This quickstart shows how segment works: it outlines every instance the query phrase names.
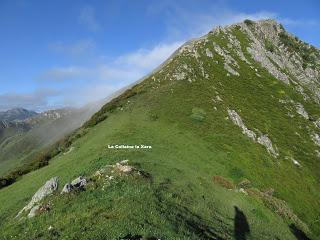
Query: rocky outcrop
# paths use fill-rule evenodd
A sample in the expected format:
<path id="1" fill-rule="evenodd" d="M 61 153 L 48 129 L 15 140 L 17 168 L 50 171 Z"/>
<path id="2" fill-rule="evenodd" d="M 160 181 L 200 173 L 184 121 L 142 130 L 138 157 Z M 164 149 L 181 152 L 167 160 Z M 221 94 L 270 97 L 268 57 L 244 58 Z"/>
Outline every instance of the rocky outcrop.
<path id="1" fill-rule="evenodd" d="M 118 176 L 138 175 L 139 176 L 144 175 L 143 173 L 133 166 L 129 165 L 129 160 L 124 160 L 112 165 L 108 165 L 102 168 L 96 172 L 94 176 L 100 178 L 103 176 L 107 178 L 105 179 L 111 180 Z"/>
<path id="2" fill-rule="evenodd" d="M 32 207 L 28 215 L 27 216 L 28 218 L 32 218 L 32 217 L 36 216 L 36 215 L 38 212 L 40 208 L 40 205 L 34 205 L 36 206 Z"/>
<path id="3" fill-rule="evenodd" d="M 293 159 L 292 158 L 292 162 L 295 163 L 293 164 L 299 167 L 301 167 L 301 165 L 297 160 Z"/>
<path id="4" fill-rule="evenodd" d="M 235 69 L 239 68 L 239 66 L 236 60 L 233 58 L 228 50 L 221 47 L 217 44 L 218 43 L 213 42 L 213 46 L 216 53 L 221 56 L 224 60 L 224 69 L 230 74 L 238 76 L 240 75 Z"/>
<path id="5" fill-rule="evenodd" d="M 229 71 L 227 72 L 233 75 L 239 76 L 240 74 L 236 71 L 229 65 L 225 63 L 224 65 L 224 69 L 227 71 Z"/>
<path id="6" fill-rule="evenodd" d="M 271 154 L 276 157 L 277 155 L 278 157 L 278 152 L 275 150 L 271 141 L 268 137 L 267 135 L 262 135 L 258 137 L 257 142 L 262 145 L 266 147 L 267 151 Z"/>
<path id="7" fill-rule="evenodd" d="M 229 110 L 229 109 L 227 110 L 230 118 L 234 124 L 238 126 L 242 129 L 242 133 L 249 137 L 250 138 L 255 141 L 256 139 L 256 135 L 253 131 L 248 129 L 244 124 L 241 118 L 238 113 L 234 110 Z"/>
<path id="8" fill-rule="evenodd" d="M 28 212 L 28 216 L 33 216 L 40 206 L 38 204 L 46 197 L 50 195 L 55 191 L 58 189 L 58 177 L 53 177 L 44 184 L 33 196 L 31 200 L 17 215 L 18 218 L 22 213 L 27 212 Z"/>
<path id="9" fill-rule="evenodd" d="M 257 137 L 256 133 L 246 127 L 238 113 L 234 110 L 232 110 L 228 109 L 227 111 L 229 115 L 230 118 L 234 124 L 238 126 L 242 129 L 242 133 L 250 138 L 254 141 L 264 146 L 270 154 L 276 157 L 279 155 L 277 151 L 273 146 L 272 142 L 267 135 L 263 134 L 261 136 Z"/>
<path id="10" fill-rule="evenodd" d="M 316 145 L 320 146 L 320 135 L 316 133 L 314 133 L 312 137 L 313 140 Z"/>
<path id="11" fill-rule="evenodd" d="M 304 108 L 304 107 L 301 103 L 297 103 L 296 105 L 296 109 L 297 113 L 303 117 L 308 120 L 309 119 L 309 115 L 308 114 Z"/>
<path id="12" fill-rule="evenodd" d="M 73 190 L 73 186 L 69 183 L 66 183 L 63 188 L 61 192 L 62 193 L 60 194 L 69 193 Z"/>
<path id="13" fill-rule="evenodd" d="M 309 97 L 302 88 L 304 88 L 311 92 L 313 100 L 318 103 L 320 103 L 320 70 L 318 66 L 306 61 L 307 58 L 313 58 L 316 62 L 320 60 L 320 53 L 309 45 L 301 41 L 297 38 L 284 30 L 282 26 L 273 19 L 257 21 L 250 26 L 245 23 L 241 23 L 230 26 L 230 28 L 235 27 L 241 27 L 239 28 L 249 36 L 250 46 L 247 50 L 255 61 L 260 63 L 271 75 L 287 84 L 291 84 L 295 85 L 299 92 L 303 95 L 304 99 L 308 99 Z"/>
<path id="14" fill-rule="evenodd" d="M 251 56 L 255 61 L 260 63 L 264 68 L 268 70 L 268 72 L 276 78 L 282 81 L 287 84 L 291 83 L 290 82 L 288 76 L 278 69 L 269 59 L 264 46 L 252 35 L 250 36 L 255 40 L 251 42 L 251 47 L 248 47 L 247 50 L 251 55 Z"/>
<path id="15" fill-rule="evenodd" d="M 81 176 L 79 176 L 70 183 L 66 183 L 63 188 L 61 192 L 61 194 L 68 193 L 70 193 L 75 190 L 83 190 L 84 188 L 88 183 L 87 179 L 85 177 Z"/>
<path id="16" fill-rule="evenodd" d="M 128 161 L 126 160 L 125 160 L 121 162 L 116 164 L 115 167 L 115 169 L 119 171 L 121 173 L 127 174 L 131 173 L 136 170 L 133 166 L 128 165 Z"/>
<path id="17" fill-rule="evenodd" d="M 212 52 L 207 48 L 206 49 L 206 53 L 207 57 L 208 57 L 212 58 L 213 56 Z"/>

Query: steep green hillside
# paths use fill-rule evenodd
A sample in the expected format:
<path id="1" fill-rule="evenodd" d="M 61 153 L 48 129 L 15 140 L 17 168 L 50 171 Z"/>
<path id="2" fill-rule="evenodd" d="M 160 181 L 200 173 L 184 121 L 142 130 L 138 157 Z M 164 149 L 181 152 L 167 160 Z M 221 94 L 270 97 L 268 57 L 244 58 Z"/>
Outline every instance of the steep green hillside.
<path id="1" fill-rule="evenodd" d="M 282 26 L 271 20 L 254 22 L 248 21 L 223 28 L 218 28 L 201 38 L 190 42 L 180 48 L 161 68 L 146 79 L 107 104 L 80 129 L 72 135 L 71 148 L 51 159 L 49 165 L 24 176 L 17 182 L 0 190 L 0 235 L 2 239 L 310 239 L 316 239 L 320 234 L 320 210 L 319 173 L 320 161 L 318 141 L 320 112 L 319 105 L 319 49 L 297 51 L 297 49 L 312 49 L 284 31 Z M 28 219 L 25 212 L 16 219 L 17 214 L 29 201 L 33 195 L 49 178 L 59 176 L 59 191 L 44 199 L 41 205 L 46 207 L 38 211 L 35 217 Z M 88 183 L 85 188 L 68 194 L 60 194 L 64 184 L 79 176 L 86 176 Z M 106 167 L 103 171 L 96 172 L 107 165 L 113 165 L 127 159 L 135 171 L 127 173 L 118 169 L 120 165 Z M 149 145 L 153 148 L 116 149 L 110 146 L 118 145 Z M 301 57 L 309 53 L 311 57 Z M 283 33 L 287 40 L 283 41 Z"/>
<path id="2" fill-rule="evenodd" d="M 4 122 L 7 124 L 0 126 L 0 177 L 8 175 L 11 171 L 16 171 L 22 166 L 27 165 L 35 158 L 46 148 L 73 131 L 80 126 L 98 109 L 95 105 L 91 107 L 87 107 L 80 109 L 61 109 L 44 112 L 34 117 L 25 119 L 22 121 Z"/>

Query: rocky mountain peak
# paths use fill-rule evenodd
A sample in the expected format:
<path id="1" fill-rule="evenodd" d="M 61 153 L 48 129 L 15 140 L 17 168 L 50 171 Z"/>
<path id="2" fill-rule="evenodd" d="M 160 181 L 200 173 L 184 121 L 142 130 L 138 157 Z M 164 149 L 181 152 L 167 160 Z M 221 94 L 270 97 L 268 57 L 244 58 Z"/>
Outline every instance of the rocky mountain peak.
<path id="1" fill-rule="evenodd" d="M 253 21 L 248 19 L 244 21 L 223 27 L 221 26 L 216 27 L 206 35 L 185 44 L 180 50 L 181 53 L 186 50 L 199 60 L 199 52 L 204 48 L 205 54 L 209 57 L 214 59 L 215 53 L 224 59 L 224 68 L 232 75 L 238 75 L 238 70 L 242 61 L 249 65 L 254 69 L 253 65 L 257 63 L 269 72 L 274 77 L 288 85 L 290 85 L 298 91 L 303 97 L 306 100 L 310 99 L 320 104 L 320 50 L 302 41 L 295 36 L 287 32 L 282 25 L 273 19 Z"/>
<path id="2" fill-rule="evenodd" d="M 11 121 L 19 121 L 27 119 L 35 116 L 39 114 L 34 111 L 32 111 L 22 108 L 14 108 L 9 110 L 1 112 L 0 113 L 0 120 Z"/>

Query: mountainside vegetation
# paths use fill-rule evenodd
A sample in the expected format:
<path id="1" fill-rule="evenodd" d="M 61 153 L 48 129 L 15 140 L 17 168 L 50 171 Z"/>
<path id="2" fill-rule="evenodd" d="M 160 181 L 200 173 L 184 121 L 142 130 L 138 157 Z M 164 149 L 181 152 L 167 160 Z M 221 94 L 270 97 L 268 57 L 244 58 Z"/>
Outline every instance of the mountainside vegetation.
<path id="1" fill-rule="evenodd" d="M 237 239 L 319 239 L 320 233 L 320 75 L 320 51 L 286 32 L 280 24 L 273 20 L 246 21 L 224 27 L 217 27 L 201 38 L 188 42 L 180 48 L 155 72 L 105 105 L 80 128 L 47 151 L 48 157 L 45 166 L 22 176 L 18 181 L 0 190 L 0 239 Z M 37 208 L 22 210 L 30 201 L 37 190 L 53 177 L 59 177 L 59 186 L 46 197 L 35 203 Z M 80 176 L 86 180 L 83 186 L 72 182 Z"/>
<path id="2" fill-rule="evenodd" d="M 79 109 L 65 109 L 51 110 L 22 119 L 20 118 L 16 118 L 12 115 L 12 121 L 4 120 L 2 122 L 2 126 L 0 123 L 0 188 L 8 185 L 14 182 L 22 175 L 43 166 L 47 165 L 49 160 L 57 151 L 57 146 L 61 146 L 62 139 L 79 127 L 98 109 L 98 106 L 92 106 Z"/>

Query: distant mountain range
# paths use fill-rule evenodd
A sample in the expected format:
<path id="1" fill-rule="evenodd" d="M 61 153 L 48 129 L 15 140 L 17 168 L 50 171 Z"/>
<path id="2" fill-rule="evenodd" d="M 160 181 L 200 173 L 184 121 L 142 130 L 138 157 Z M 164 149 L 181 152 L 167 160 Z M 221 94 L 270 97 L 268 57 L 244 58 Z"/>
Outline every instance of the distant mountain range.
<path id="1" fill-rule="evenodd" d="M 34 116 L 38 115 L 38 113 L 34 111 L 30 111 L 22 108 L 14 108 L 6 111 L 0 112 L 0 121 L 15 121 L 24 120 L 28 118 L 34 117 Z"/>
<path id="2" fill-rule="evenodd" d="M 66 108 L 51 110 L 39 113 L 21 108 L 15 108 L 4 112 L 0 112 L 0 177 L 20 166 L 29 162 L 46 147 L 65 136 L 83 124 L 92 114 L 98 110 L 102 103 L 94 103 L 78 109 L 76 108 Z"/>

